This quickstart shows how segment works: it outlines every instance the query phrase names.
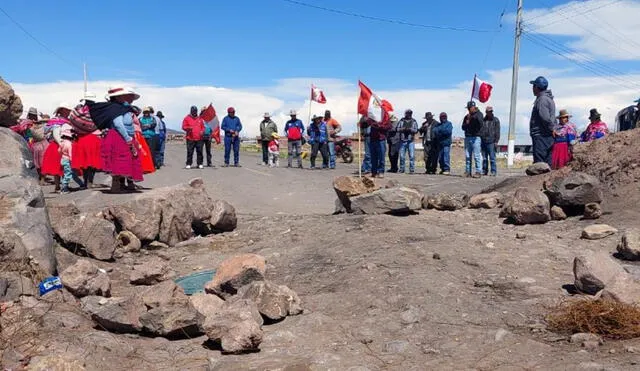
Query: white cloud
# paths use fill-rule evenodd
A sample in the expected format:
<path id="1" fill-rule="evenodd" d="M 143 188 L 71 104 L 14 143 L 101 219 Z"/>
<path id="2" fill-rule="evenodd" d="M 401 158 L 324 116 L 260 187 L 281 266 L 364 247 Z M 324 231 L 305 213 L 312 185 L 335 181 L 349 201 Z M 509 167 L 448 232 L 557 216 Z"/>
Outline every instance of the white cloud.
<path id="1" fill-rule="evenodd" d="M 314 103 L 312 114 L 322 114 L 325 109 L 331 109 L 334 117 L 342 123 L 347 134 L 355 131 L 356 111 L 358 92 L 357 83 L 337 79 L 297 78 L 277 80 L 271 86 L 236 89 L 206 86 L 165 87 L 142 82 L 100 81 L 90 83 L 90 90 L 100 95 L 110 86 L 119 84 L 134 85 L 142 97 L 135 103 L 141 106 L 150 105 L 164 112 L 169 127 L 179 130 L 182 119 L 188 112 L 191 105 L 202 106 L 212 102 L 221 117 L 228 106 L 234 106 L 244 125 L 246 135 L 256 135 L 263 112 L 271 112 L 281 131 L 290 109 L 298 109 L 300 118 L 306 123 L 309 112 L 310 86 L 312 82 L 325 91 L 328 101 L 325 105 Z M 637 98 L 638 91 L 621 88 L 612 82 L 595 77 L 570 77 L 567 70 L 557 70 L 533 67 L 521 67 L 517 106 L 517 143 L 529 143 L 528 122 L 533 100 L 529 81 L 540 75 L 546 76 L 556 97 L 557 109 L 566 108 L 571 111 L 579 128 L 586 126 L 589 108 L 598 108 L 603 115 L 603 119 L 613 126 L 615 113 Z M 471 78 L 444 89 L 423 89 L 377 90 L 375 85 L 370 86 L 376 93 L 392 102 L 397 113 L 401 113 L 407 108 L 413 109 L 416 119 L 422 118 L 426 110 L 437 114 L 442 111 L 447 112 L 455 128 L 454 135 L 461 136 L 460 123 L 465 111 L 464 106 L 470 95 Z M 12 82 L 13 87 L 22 98 L 25 107 L 34 106 L 44 112 L 51 112 L 62 101 L 77 102 L 82 94 L 83 81 L 30 84 Z M 490 102 L 502 123 L 502 138 L 506 141 L 508 124 L 511 81 L 511 69 L 490 71 L 482 77 L 495 87 Z M 639 80 L 640 75 L 627 75 L 622 78 Z"/>
<path id="2" fill-rule="evenodd" d="M 525 29 L 538 34 L 569 37 L 573 40 L 565 45 L 581 53 L 601 60 L 640 60 L 640 5 L 640 1 L 632 0 L 588 0 L 586 1 L 574 1 L 548 8 L 541 8 L 529 10 L 525 9 L 523 17 L 525 25 Z M 514 20 L 515 16 L 510 14 L 509 19 Z M 584 55 L 578 59 L 583 60 Z"/>

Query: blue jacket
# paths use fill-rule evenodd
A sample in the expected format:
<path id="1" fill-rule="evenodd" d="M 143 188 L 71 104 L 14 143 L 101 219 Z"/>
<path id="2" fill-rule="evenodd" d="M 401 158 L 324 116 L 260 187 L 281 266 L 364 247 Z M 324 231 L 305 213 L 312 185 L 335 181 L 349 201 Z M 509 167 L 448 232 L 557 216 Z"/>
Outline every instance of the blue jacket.
<path id="1" fill-rule="evenodd" d="M 439 145 L 444 146 L 452 146 L 452 137 L 453 125 L 449 120 L 444 122 L 440 123 L 433 128 L 433 136 L 435 140 Z"/>
<path id="2" fill-rule="evenodd" d="M 232 118 L 229 116 L 225 116 L 221 124 L 221 130 L 225 131 L 225 136 L 231 136 L 231 132 L 229 131 L 234 131 L 237 135 L 242 129 L 242 125 L 240 119 L 236 116 Z"/>
<path id="3" fill-rule="evenodd" d="M 328 136 L 327 127 L 326 122 L 322 121 L 319 126 L 312 122 L 308 128 L 307 134 L 309 135 L 309 144 L 319 143 L 321 144 L 327 142 Z"/>

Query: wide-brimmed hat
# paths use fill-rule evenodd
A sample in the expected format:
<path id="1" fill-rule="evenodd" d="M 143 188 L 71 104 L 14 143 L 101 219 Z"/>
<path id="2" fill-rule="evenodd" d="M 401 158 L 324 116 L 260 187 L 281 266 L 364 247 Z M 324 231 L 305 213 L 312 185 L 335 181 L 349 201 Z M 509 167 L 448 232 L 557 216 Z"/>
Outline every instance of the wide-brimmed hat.
<path id="1" fill-rule="evenodd" d="M 433 118 L 433 116 L 432 112 L 426 112 L 424 117 L 422 118 L 427 119 Z"/>
<path id="2" fill-rule="evenodd" d="M 289 115 L 292 116 L 297 116 L 297 114 L 296 110 L 292 109 L 289 111 Z"/>
<path id="3" fill-rule="evenodd" d="M 562 109 L 559 111 L 559 115 L 556 117 L 559 119 L 565 117 L 571 117 L 573 116 L 569 114 L 568 110 L 564 109 Z"/>
<path id="4" fill-rule="evenodd" d="M 143 113 L 146 112 L 153 113 L 153 108 L 149 106 L 145 106 L 147 107 L 144 107 L 142 111 Z"/>
<path id="5" fill-rule="evenodd" d="M 323 119 L 323 116 L 313 114 L 315 115 L 312 116 L 312 120 L 321 119 Z"/>
<path id="6" fill-rule="evenodd" d="M 36 108 L 34 107 L 30 107 L 28 110 L 27 115 L 33 115 L 38 116 L 38 112 Z"/>
<path id="7" fill-rule="evenodd" d="M 596 108 L 594 108 L 590 110 L 590 114 L 589 119 L 599 119 L 601 118 L 601 114 L 598 112 Z"/>
<path id="8" fill-rule="evenodd" d="M 263 114 L 263 118 L 270 118 L 271 116 L 272 115 L 268 112 L 266 112 Z"/>
<path id="9" fill-rule="evenodd" d="M 158 111 L 156 115 L 156 116 L 160 118 L 164 118 L 165 117 L 163 113 L 161 112 L 163 111 Z"/>
<path id="10" fill-rule="evenodd" d="M 135 100 L 139 99 L 140 95 L 135 92 L 132 87 L 117 86 L 109 89 L 105 97 L 108 101 L 109 100 L 113 97 L 127 95 L 133 95 Z"/>
<path id="11" fill-rule="evenodd" d="M 70 111 L 74 110 L 72 109 L 74 108 L 70 106 L 72 105 L 66 102 L 62 102 L 64 103 L 60 103 L 56 108 L 53 113 L 54 117 L 57 114 L 60 109 L 66 109 Z"/>
<path id="12" fill-rule="evenodd" d="M 491 106 L 487 106 L 485 110 L 487 111 L 485 112 L 493 112 L 493 107 Z"/>

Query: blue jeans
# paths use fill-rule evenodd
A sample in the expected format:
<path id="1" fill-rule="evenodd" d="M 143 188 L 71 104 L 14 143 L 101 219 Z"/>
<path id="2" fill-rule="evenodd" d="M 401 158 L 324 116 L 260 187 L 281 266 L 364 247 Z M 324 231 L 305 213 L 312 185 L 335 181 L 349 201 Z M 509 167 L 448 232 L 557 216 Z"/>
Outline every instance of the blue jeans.
<path id="1" fill-rule="evenodd" d="M 415 145 L 413 141 L 402 141 L 400 145 L 400 161 L 399 172 L 405 172 L 406 151 L 408 151 L 409 155 L 409 170 L 412 174 L 415 170 Z"/>
<path id="2" fill-rule="evenodd" d="M 61 161 L 61 165 L 63 168 L 63 175 L 61 179 L 61 186 L 63 190 L 68 190 L 69 185 L 72 179 L 81 187 L 83 187 L 86 185 L 84 183 L 73 170 L 71 167 L 71 163 L 69 159 L 63 158 Z"/>
<path id="3" fill-rule="evenodd" d="M 482 146 L 483 170 L 483 174 L 486 175 L 488 174 L 489 166 L 490 165 L 492 175 L 497 175 L 497 169 L 495 148 L 495 144 L 493 143 L 482 142 Z"/>
<path id="4" fill-rule="evenodd" d="M 226 165 L 229 165 L 231 148 L 233 149 L 234 155 L 234 164 L 237 165 L 239 164 L 239 160 L 240 138 L 237 136 L 224 136 L 224 161 Z"/>
<path id="5" fill-rule="evenodd" d="M 380 174 L 384 174 L 385 168 L 385 160 L 386 144 L 386 140 L 370 140 L 370 149 L 372 169 L 372 175 Z"/>
<path id="6" fill-rule="evenodd" d="M 370 137 L 365 135 L 364 140 L 364 148 L 365 152 L 364 157 L 361 168 L 362 173 L 372 172 L 371 171 L 371 162 L 370 141 Z"/>
<path id="7" fill-rule="evenodd" d="M 443 146 L 439 145 L 438 149 L 439 149 L 438 155 L 439 163 L 440 168 L 442 172 L 450 172 L 450 149 L 451 149 L 450 145 Z"/>
<path id="8" fill-rule="evenodd" d="M 328 143 L 329 153 L 329 168 L 334 169 L 335 169 L 336 165 L 336 157 L 335 142 L 330 142 Z"/>
<path id="9" fill-rule="evenodd" d="M 156 162 L 157 166 L 164 166 L 164 154 L 165 148 L 166 134 L 159 134 L 158 136 L 157 145 L 156 158 Z"/>
<path id="10" fill-rule="evenodd" d="M 466 166 L 465 170 L 466 174 L 472 174 L 472 157 L 475 164 L 475 173 L 480 174 L 482 173 L 482 167 L 481 144 L 481 137 L 465 137 L 465 154 Z"/>

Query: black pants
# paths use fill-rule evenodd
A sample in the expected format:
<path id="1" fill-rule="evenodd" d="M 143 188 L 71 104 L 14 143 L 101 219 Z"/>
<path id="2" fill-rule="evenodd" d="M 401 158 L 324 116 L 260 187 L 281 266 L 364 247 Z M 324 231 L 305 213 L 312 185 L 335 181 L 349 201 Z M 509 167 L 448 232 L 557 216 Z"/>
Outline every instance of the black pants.
<path id="1" fill-rule="evenodd" d="M 203 141 L 197 141 L 187 140 L 187 152 L 186 165 L 191 166 L 193 162 L 193 154 L 195 148 L 197 157 L 197 165 L 203 165 Z"/>
<path id="2" fill-rule="evenodd" d="M 312 149 L 310 157 L 311 168 L 315 168 L 315 165 L 318 152 L 320 152 L 322 157 L 322 167 L 327 169 L 329 162 L 328 143 L 316 143 L 312 144 Z"/>
<path id="3" fill-rule="evenodd" d="M 395 144 L 388 143 L 389 147 L 388 157 L 390 162 L 390 168 L 388 171 L 392 173 L 397 173 L 399 169 L 398 168 L 399 155 L 400 145 L 399 143 L 393 143 Z"/>
<path id="4" fill-rule="evenodd" d="M 153 135 L 155 136 L 145 137 L 145 141 L 146 141 L 148 146 L 151 153 L 150 154 L 154 164 L 154 166 L 156 169 L 160 166 L 157 164 L 156 153 L 157 155 L 158 139 L 158 135 Z"/>
<path id="5" fill-rule="evenodd" d="M 262 151 L 262 158 L 263 164 L 268 165 L 268 157 L 269 153 L 268 150 L 268 146 L 269 142 L 264 140 L 261 141 Z"/>
<path id="6" fill-rule="evenodd" d="M 426 171 L 426 173 L 435 174 L 437 169 L 438 157 L 438 152 L 439 150 L 437 144 L 432 142 L 426 142 L 423 144 L 424 150 L 424 156 Z"/>
<path id="7" fill-rule="evenodd" d="M 212 143 L 211 139 L 204 139 L 203 142 L 205 150 L 207 163 L 207 166 L 211 166 L 212 164 L 212 154 L 211 149 Z"/>
<path id="8" fill-rule="evenodd" d="M 552 159 L 552 149 L 554 141 L 553 136 L 532 136 L 533 163 L 543 162 L 548 163 L 551 167 Z"/>

